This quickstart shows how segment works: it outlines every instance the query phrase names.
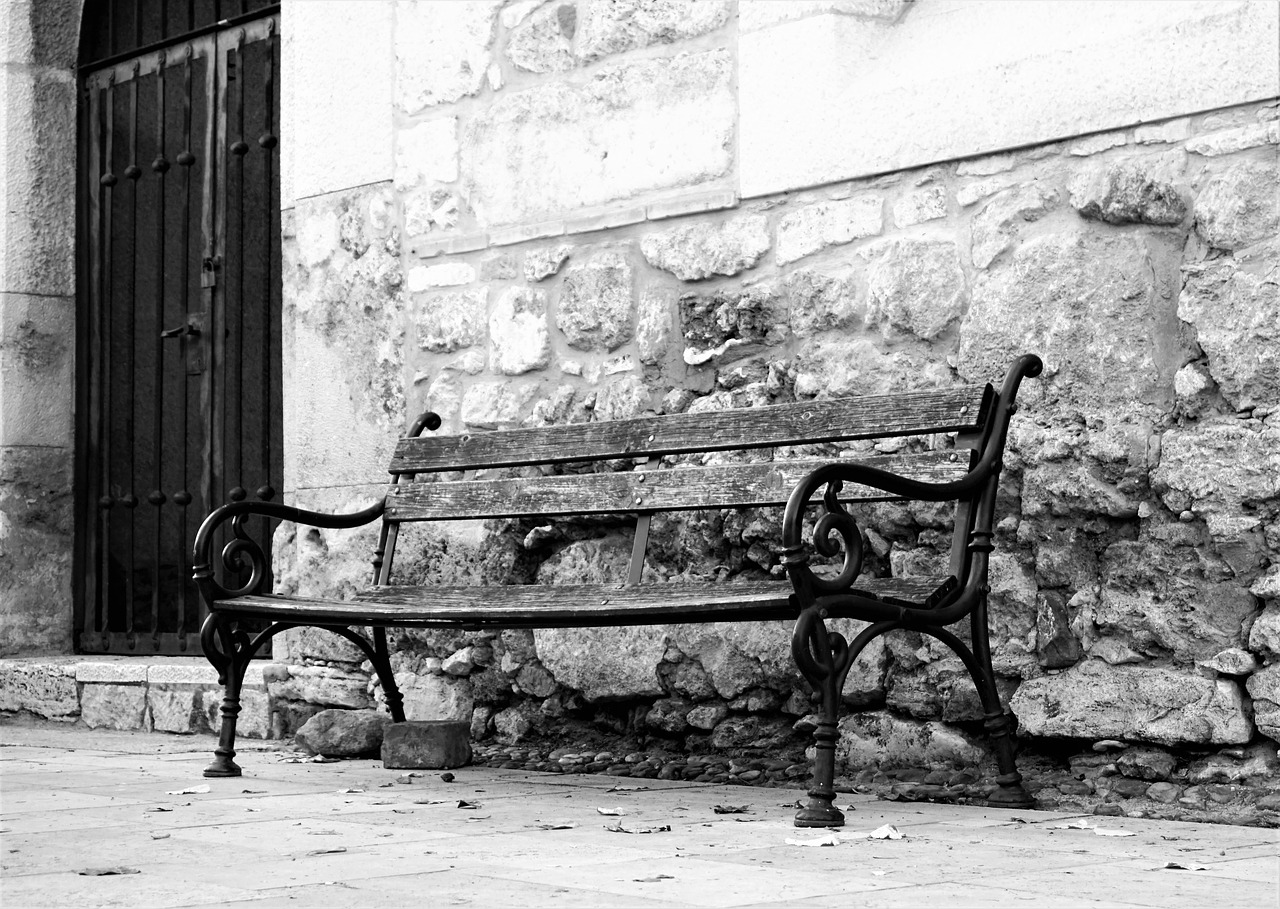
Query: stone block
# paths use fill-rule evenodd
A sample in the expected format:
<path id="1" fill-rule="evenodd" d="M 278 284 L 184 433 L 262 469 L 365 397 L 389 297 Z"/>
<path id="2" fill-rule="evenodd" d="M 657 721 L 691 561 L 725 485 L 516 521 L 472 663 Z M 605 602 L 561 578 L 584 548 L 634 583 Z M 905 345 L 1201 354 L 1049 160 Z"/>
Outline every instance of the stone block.
<path id="1" fill-rule="evenodd" d="M 570 255 L 572 248 L 564 244 L 553 247 L 547 247 L 528 252 L 525 257 L 524 272 L 525 279 L 530 283 L 541 281 L 558 273 Z"/>
<path id="2" fill-rule="evenodd" d="M 638 354 L 641 362 L 647 365 L 656 365 L 664 359 L 669 349 L 677 303 L 677 293 L 673 290 L 651 287 L 643 290 L 640 296 L 637 315 L 636 338 Z"/>
<path id="3" fill-rule="evenodd" d="M 476 345 L 484 341 L 488 292 L 487 287 L 473 290 L 432 295 L 420 299 L 417 304 L 417 331 L 419 348 L 434 353 L 450 353 Z"/>
<path id="4" fill-rule="evenodd" d="M 904 228 L 929 221 L 945 218 L 947 214 L 947 193 L 944 186 L 931 186 L 904 194 L 901 198 L 894 202 L 892 209 L 894 222 L 898 228 Z"/>
<path id="5" fill-rule="evenodd" d="M 1223 130 L 1190 139 L 1184 146 L 1189 152 L 1206 157 L 1214 157 L 1226 154 L 1230 154 L 1265 145 L 1280 143 L 1280 121 L 1271 121 Z"/>
<path id="6" fill-rule="evenodd" d="M 1166 226 L 1178 225 L 1187 214 L 1187 206 L 1176 186 L 1160 178 L 1138 161 L 1114 164 L 1082 173 L 1070 183 L 1070 202 L 1083 218 L 1098 220 L 1113 224 L 1139 223 Z"/>
<path id="7" fill-rule="evenodd" d="M 701 186 L 725 178 L 731 167 L 735 107 L 732 89 L 733 60 L 726 50 L 636 61 L 597 71 L 586 81 L 542 83 L 522 91 L 504 92 L 465 125 L 462 142 L 462 181 L 468 202 L 482 224 L 489 227 L 549 219 L 553 215 L 613 203 L 646 193 Z"/>
<path id="8" fill-rule="evenodd" d="M 491 43 L 494 37 L 501 0 L 466 0 L 466 2 L 443 4 L 423 3 L 403 4 L 396 7 L 394 45 L 396 70 L 395 89 L 396 105 L 402 113 L 412 115 L 432 106 L 454 102 L 477 93 L 482 87 L 492 58 Z M 385 98 L 389 92 L 383 91 L 355 103 L 356 110 L 363 107 L 370 98 Z M 387 59 L 385 44 L 370 56 Z"/>
<path id="9" fill-rule="evenodd" d="M 0 445 L 54 448 L 71 446 L 72 440 L 72 408 L 54 404 L 50 396 L 55 388 L 70 395 L 74 354 L 75 318 L 73 301 L 69 298 L 28 296 L 24 294 L 4 293 L 0 298 Z"/>
<path id="10" fill-rule="evenodd" d="M 633 337 L 635 307 L 634 270 L 620 253 L 608 252 L 600 254 L 584 265 L 572 267 L 565 276 L 556 313 L 556 326 L 564 334 L 566 344 L 575 349 L 613 351 Z"/>
<path id="11" fill-rule="evenodd" d="M 818 203 L 800 208 L 783 216 L 778 224 L 775 258 L 779 265 L 786 264 L 832 246 L 847 244 L 856 239 L 879 234 L 883 225 L 883 198 L 877 195 Z"/>
<path id="12" fill-rule="evenodd" d="M 532 402 L 537 392 L 536 386 L 520 385 L 510 382 L 478 382 L 466 387 L 461 401 L 461 419 L 464 424 L 471 427 L 489 429 L 519 424 L 530 412 Z"/>
<path id="13" fill-rule="evenodd" d="M 81 719 L 88 728 L 103 728 L 119 730 L 135 730 L 144 729 L 147 703 L 147 685 L 93 683 L 84 685 L 81 691 Z"/>
<path id="14" fill-rule="evenodd" d="M 959 250 L 952 242 L 914 239 L 900 239 L 885 242 L 866 251 L 871 261 L 866 270 L 867 292 L 867 324 L 880 327 L 891 338 L 908 336 L 931 342 L 956 325 L 966 309 L 967 299 L 965 277 L 960 265 Z"/>
<path id="15" fill-rule="evenodd" d="M 396 672 L 396 681 L 404 697 L 404 709 L 406 717 L 411 720 L 455 720 L 469 723 L 474 704 L 474 694 L 472 684 L 467 680 L 425 673 Z"/>
<path id="16" fill-rule="evenodd" d="M 340 0 L 323 4 L 299 4 L 288 9 L 286 26 L 282 29 L 284 69 L 288 76 L 281 81 L 281 109 L 286 112 L 281 203 L 286 209 L 299 199 L 387 180 L 393 176 L 393 114 L 394 58 L 390 52 L 395 16 L 392 3 L 363 0 Z M 359 111 L 359 126 L 335 128 L 335 124 L 350 124 L 353 111 Z M 345 73 L 341 80 L 331 78 L 334 72 Z"/>
<path id="17" fill-rule="evenodd" d="M 314 666 L 285 666 L 279 677 L 268 679 L 267 687 L 273 698 L 304 701 L 313 704 L 359 709 L 371 706 L 367 691 L 368 676 L 362 673 L 352 673 L 328 667 Z"/>
<path id="18" fill-rule="evenodd" d="M 436 721 L 412 721 L 390 724 L 386 727 L 381 750 L 382 761 L 387 769 L 443 769 L 465 766 L 471 762 L 470 722 Z"/>
<path id="19" fill-rule="evenodd" d="M 1135 412 L 1163 411 L 1172 398 L 1172 372 L 1165 353 L 1184 343 L 1167 297 L 1169 284 L 1155 275 L 1163 257 L 1136 235 L 1067 231 L 1030 238 L 1015 249 L 1010 257 L 975 280 L 970 307 L 962 323 L 958 370 L 965 379 L 988 381 L 1002 376 L 1016 356 L 1031 350 L 1045 361 L 1045 373 L 1032 390 L 1047 400 L 1093 412 L 1107 412 L 1117 419 Z"/>
<path id="20" fill-rule="evenodd" d="M 196 733 L 204 730 L 205 719 L 203 713 L 205 689 L 196 685 L 148 685 L 146 691 L 147 708 L 150 718 L 150 728 L 155 731 L 182 734 Z"/>
<path id="21" fill-rule="evenodd" d="M 709 33 L 725 25 L 729 18 L 732 5 L 726 0 L 676 0 L 672 2 L 654 3 L 649 0 L 614 0 L 608 3 L 588 3 L 582 5 L 576 30 L 579 58 L 589 62 L 606 56 L 656 44 L 677 42 Z"/>
<path id="22" fill-rule="evenodd" d="M 986 268 L 1000 254 L 1013 246 L 1020 237 L 1024 225 L 1039 220 L 1056 206 L 1059 194 L 1051 188 L 1030 183 L 1021 185 L 999 194 L 976 214 L 971 223 L 971 260 L 977 268 Z"/>
<path id="23" fill-rule="evenodd" d="M 1244 503 L 1280 498 L 1280 428 L 1255 429 L 1232 420 L 1204 423 L 1185 429 L 1170 430 L 1162 436 L 1160 463 L 1151 474 L 1152 488 L 1169 503 L 1189 508 L 1193 513 L 1206 516 L 1243 514 Z"/>
<path id="24" fill-rule="evenodd" d="M 698 221 L 645 236 L 641 242 L 641 250 L 649 263 L 687 281 L 698 280 L 718 275 L 730 276 L 752 267 L 770 247 L 766 218 L 761 215 L 749 215 L 729 219 L 723 222 Z"/>
<path id="25" fill-rule="evenodd" d="M 740 172 L 742 195 L 749 197 L 1028 145 L 1272 97 L 1280 80 L 1277 47 L 1280 13 L 1273 5 L 1199 3 L 1110 5 L 970 3 L 958 6 L 917 4 L 895 21 L 822 14 L 739 34 Z M 954 93 L 955 73 L 964 73 L 965 92 Z"/>
<path id="26" fill-rule="evenodd" d="M 1165 744 L 1242 744 L 1248 742 L 1254 733 L 1239 686 L 1233 682 L 1157 666 L 1112 665 L 1090 659 L 1069 670 L 1022 682 L 1010 703 L 1024 733 L 1032 735 L 1127 739 Z"/>
<path id="27" fill-rule="evenodd" d="M 1196 231 L 1205 242 L 1214 247 L 1230 250 L 1242 249 L 1260 240 L 1275 236 L 1280 227 L 1280 202 L 1274 189 L 1280 179 L 1280 165 L 1272 161 L 1241 161 L 1216 174 L 1204 187 L 1196 199 L 1194 210 Z"/>
<path id="28" fill-rule="evenodd" d="M 100 660 L 87 660 L 76 665 L 76 681 L 83 684 L 89 683 L 138 684 L 147 683 L 148 667 L 145 662 L 123 658 L 109 658 Z"/>
<path id="29" fill-rule="evenodd" d="M 517 375 L 544 368 L 551 362 L 551 347 L 546 310 L 546 294 L 542 291 L 524 287 L 514 287 L 506 289 L 499 298 L 489 319 L 490 365 L 495 372 L 505 375 Z"/>
<path id="30" fill-rule="evenodd" d="M 33 660 L 0 660 L 0 711 L 25 711 L 50 719 L 72 717 L 79 714 L 80 706 L 78 688 L 75 678 L 75 665 L 71 661 Z"/>
<path id="31" fill-rule="evenodd" d="M 461 261 L 430 266 L 420 266 L 410 269 L 407 276 L 407 290 L 413 294 L 431 288 L 461 285 L 470 283 L 476 279 L 475 268 Z"/>
<path id="32" fill-rule="evenodd" d="M 296 743 L 313 754 L 319 754 L 331 757 L 357 757 L 377 753 L 382 746 L 385 730 L 392 723 L 389 716 L 373 710 L 326 709 L 318 712 L 308 719 L 295 735 Z"/>
<path id="33" fill-rule="evenodd" d="M 4 544 L 0 545 L 0 656 L 70 653 L 71 647 L 72 562 L 74 506 L 72 483 L 72 454 L 71 449 L 0 445 L 0 526 Z"/>

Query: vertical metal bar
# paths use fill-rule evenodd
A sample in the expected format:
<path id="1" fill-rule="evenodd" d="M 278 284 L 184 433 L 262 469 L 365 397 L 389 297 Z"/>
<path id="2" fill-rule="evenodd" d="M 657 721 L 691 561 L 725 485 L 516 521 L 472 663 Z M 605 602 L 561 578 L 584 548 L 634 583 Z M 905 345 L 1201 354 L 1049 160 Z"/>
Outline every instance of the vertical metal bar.
<path id="1" fill-rule="evenodd" d="M 206 110 L 205 133 L 206 170 L 202 186 L 202 203 L 204 207 L 202 226 L 204 256 L 215 264 L 225 248 L 225 208 L 218 205 L 217 182 L 223 182 L 226 171 L 225 148 L 221 138 L 226 135 L 225 58 L 220 36 L 214 36 L 210 43 L 210 59 L 206 69 L 206 97 L 212 107 Z M 225 393 L 225 293 L 216 279 L 211 286 L 202 288 L 202 296 L 211 331 L 209 365 L 204 386 L 204 419 L 209 431 L 206 437 L 204 490 L 209 508 L 222 499 L 214 493 L 225 475 L 224 448 L 226 435 L 222 399 Z"/>
<path id="2" fill-rule="evenodd" d="M 273 498 L 275 491 L 272 486 L 272 464 L 273 368 L 272 349 L 274 341 L 274 308 L 273 261 L 275 226 L 272 222 L 276 216 L 273 202 L 274 156 L 278 138 L 275 134 L 275 86 L 274 57 L 277 41 L 274 18 L 267 24 L 264 131 L 257 141 L 265 154 L 263 196 L 266 208 L 268 247 L 264 260 L 263 297 L 266 313 L 263 322 L 264 337 L 261 373 L 263 380 L 261 423 L 263 485 L 257 492 L 259 498 L 265 500 Z"/>
<path id="3" fill-rule="evenodd" d="M 245 159 L 248 149 L 244 131 L 245 86 L 244 47 L 245 32 L 241 28 L 237 32 L 233 49 L 228 54 L 228 82 L 230 78 L 234 59 L 237 140 L 229 148 L 236 159 L 238 197 L 235 202 L 237 225 L 237 252 L 235 261 L 226 263 L 227 270 L 234 268 L 237 285 L 237 298 L 234 302 L 237 312 L 236 325 L 237 335 L 234 367 L 237 379 L 236 398 L 233 402 L 228 392 L 221 404 L 224 409 L 233 407 L 236 427 L 235 463 L 235 485 L 229 496 L 234 501 L 246 498 L 244 463 L 245 440 L 244 436 L 245 372 L 245 333 L 244 328 L 246 304 L 245 291 Z M 224 180 L 224 192 L 230 195 L 230 182 Z M 229 211 L 232 204 L 228 201 L 225 207 Z"/>
<path id="4" fill-rule="evenodd" d="M 113 171 L 114 91 L 115 78 L 113 73 L 108 76 L 104 93 L 102 113 L 103 147 L 103 172 L 99 178 L 100 192 L 103 198 L 102 207 L 101 306 L 102 328 L 102 409 L 103 417 L 101 443 L 102 458 L 99 506 L 100 510 L 100 576 L 102 596 L 98 604 L 99 620 L 96 624 L 104 650 L 109 640 L 107 630 L 111 584 L 110 565 L 110 510 L 114 503 L 110 479 L 112 440 L 108 421 L 112 402 L 111 376 L 112 302 L 112 230 L 113 188 L 119 180 Z"/>
<path id="5" fill-rule="evenodd" d="M 102 377 L 100 373 L 103 342 L 101 319 L 102 295 L 101 291 L 102 267 L 99 245 L 102 241 L 103 185 L 95 180 L 86 190 L 87 211 L 85 221 L 89 234 L 86 254 L 89 265 L 86 277 L 88 296 L 88 356 L 82 365 L 86 372 L 86 428 L 82 455 L 85 460 L 84 474 L 89 494 L 82 513 L 86 516 L 82 571 L 76 572 L 84 578 L 80 640 L 83 646 L 89 633 L 99 631 L 99 606 L 102 595 L 102 580 L 99 576 L 99 549 L 101 545 L 97 517 L 100 476 L 90 457 L 90 452 L 100 452 L 103 410 L 101 404 Z M 85 174 L 89 180 L 102 172 L 103 162 L 102 150 L 103 130 L 100 120 L 104 111 L 99 88 L 86 80 L 88 102 L 85 114 L 88 127 L 86 131 L 88 159 Z"/>
<path id="6" fill-rule="evenodd" d="M 181 273 L 182 313 L 190 314 L 190 281 L 191 239 L 190 234 L 191 168 L 195 160 L 191 150 L 192 132 L 192 119 L 191 102 L 193 47 L 189 44 L 185 50 L 183 78 L 183 149 L 175 160 L 183 168 Z M 174 494 L 174 502 L 182 509 L 179 517 L 180 535 L 180 551 L 183 561 L 183 575 L 177 628 L 181 636 L 187 626 L 187 608 L 190 585 L 185 581 L 188 575 L 186 563 L 188 550 L 187 539 L 188 507 L 191 503 L 189 449 L 188 441 L 190 430 L 188 407 L 189 395 L 189 382 L 188 371 L 185 366 L 180 370 L 182 378 L 182 468 L 180 476 L 181 489 Z M 190 343 L 190 339 L 184 339 L 183 345 Z M 208 343 L 205 339 L 195 343 Z"/>
<path id="7" fill-rule="evenodd" d="M 153 583 L 150 624 L 155 649 L 159 650 L 161 581 L 164 506 L 167 498 L 164 492 L 162 417 L 164 406 L 164 356 L 162 332 L 164 328 L 165 300 L 165 223 L 166 217 L 165 176 L 170 166 L 165 154 L 166 118 L 165 52 L 161 50 L 157 64 L 157 101 L 156 136 L 157 156 L 150 165 L 157 179 L 156 224 L 156 319 L 154 335 L 154 363 L 153 416 L 152 424 L 154 484 L 148 500 L 155 510 L 154 559 L 155 578 Z"/>
<path id="8" fill-rule="evenodd" d="M 130 649 L 134 647 L 136 551 L 135 542 L 137 497 L 133 490 L 137 481 L 135 465 L 136 433 L 136 350 L 138 234 L 137 224 L 139 167 L 137 163 L 137 110 L 140 65 L 134 61 L 130 83 L 128 126 L 130 147 L 124 174 L 130 183 L 130 228 L 131 232 L 129 272 L 130 298 L 127 302 L 128 310 L 128 383 L 129 395 L 125 432 L 128 448 L 128 489 L 122 501 L 127 511 L 128 560 L 125 578 L 125 631 Z"/>

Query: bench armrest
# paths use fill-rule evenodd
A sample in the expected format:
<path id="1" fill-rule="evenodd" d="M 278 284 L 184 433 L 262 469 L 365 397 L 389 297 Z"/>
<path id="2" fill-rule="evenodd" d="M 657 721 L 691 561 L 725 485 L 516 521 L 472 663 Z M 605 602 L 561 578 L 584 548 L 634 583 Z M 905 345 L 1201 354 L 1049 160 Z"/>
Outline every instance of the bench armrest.
<path id="1" fill-rule="evenodd" d="M 366 509 L 348 514 L 332 514 L 305 510 L 279 503 L 252 501 L 234 502 L 217 508 L 206 517 L 197 532 L 193 545 L 193 577 L 207 606 L 215 600 L 262 593 L 261 589 L 267 578 L 267 559 L 261 546 L 246 533 L 243 524 L 247 517 L 256 515 L 321 528 L 351 528 L 367 524 L 381 517 L 385 509 L 385 497 Z M 215 579 L 212 550 L 216 530 L 230 520 L 232 538 L 221 550 L 222 565 L 230 572 L 238 572 L 249 566 L 252 574 L 246 583 L 236 588 L 226 588 Z"/>

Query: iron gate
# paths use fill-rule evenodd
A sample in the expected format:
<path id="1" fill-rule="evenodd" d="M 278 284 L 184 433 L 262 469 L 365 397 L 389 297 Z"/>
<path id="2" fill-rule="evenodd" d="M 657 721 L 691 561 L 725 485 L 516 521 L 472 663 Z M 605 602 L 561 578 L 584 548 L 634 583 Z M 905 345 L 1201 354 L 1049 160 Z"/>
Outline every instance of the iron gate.
<path id="1" fill-rule="evenodd" d="M 198 522 L 216 504 L 248 498 L 273 499 L 282 486 L 279 177 L 279 17 L 272 15 L 230 25 L 220 22 L 153 49 L 85 71 L 81 109 L 81 262 L 78 436 L 78 647 L 85 652 L 198 654 L 201 605 L 191 577 L 190 548 Z M 144 14 L 134 2 L 134 23 L 140 36 Z M 270 525 L 251 528 L 269 538 Z"/>

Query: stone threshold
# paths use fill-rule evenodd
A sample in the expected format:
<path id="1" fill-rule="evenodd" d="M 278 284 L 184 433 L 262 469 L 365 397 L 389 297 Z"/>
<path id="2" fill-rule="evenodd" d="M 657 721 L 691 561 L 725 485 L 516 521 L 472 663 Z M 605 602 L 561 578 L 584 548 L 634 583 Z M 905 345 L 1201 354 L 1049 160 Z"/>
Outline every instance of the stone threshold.
<path id="1" fill-rule="evenodd" d="M 0 712 L 29 714 L 59 723 L 79 723 L 89 728 L 186 734 L 217 732 L 222 693 L 214 668 L 203 658 L 152 656 L 141 657 L 68 655 L 0 659 Z M 264 674 L 281 664 L 254 660 L 246 673 L 237 735 L 250 738 L 277 738 L 284 730 L 277 730 Z"/>

